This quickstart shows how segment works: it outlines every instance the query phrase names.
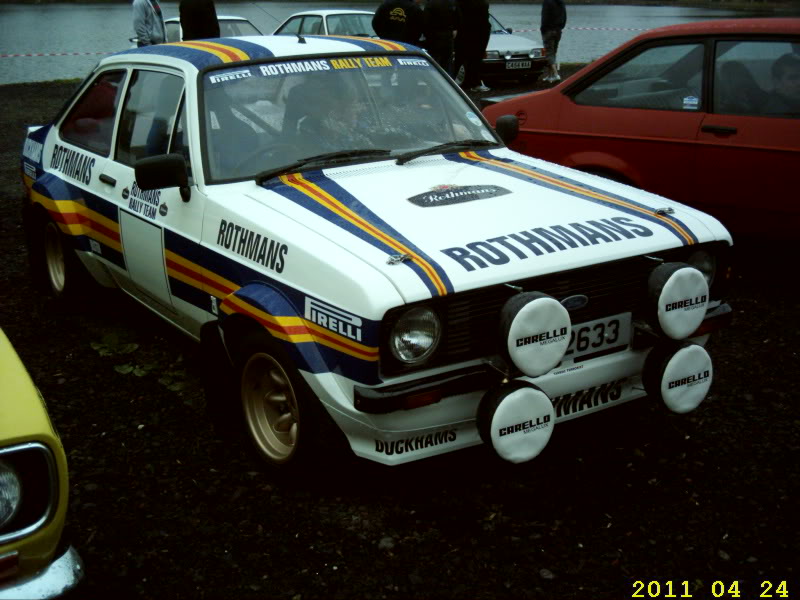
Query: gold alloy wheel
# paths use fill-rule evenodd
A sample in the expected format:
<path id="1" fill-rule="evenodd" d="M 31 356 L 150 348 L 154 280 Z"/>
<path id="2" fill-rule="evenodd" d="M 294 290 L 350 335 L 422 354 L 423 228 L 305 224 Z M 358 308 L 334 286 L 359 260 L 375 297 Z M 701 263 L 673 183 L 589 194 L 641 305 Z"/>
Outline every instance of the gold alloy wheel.
<path id="1" fill-rule="evenodd" d="M 273 356 L 261 350 L 250 357 L 242 370 L 241 393 L 244 415 L 249 432 L 258 449 L 271 463 L 283 463 L 290 459 L 295 450 L 299 427 L 299 416 L 296 397 L 289 376 L 279 362 Z"/>
<path id="2" fill-rule="evenodd" d="M 60 294 L 64 291 L 66 279 L 66 267 L 63 244 L 62 245 L 61 233 L 57 225 L 50 220 L 46 225 L 44 235 L 44 255 L 49 283 L 56 294 Z"/>

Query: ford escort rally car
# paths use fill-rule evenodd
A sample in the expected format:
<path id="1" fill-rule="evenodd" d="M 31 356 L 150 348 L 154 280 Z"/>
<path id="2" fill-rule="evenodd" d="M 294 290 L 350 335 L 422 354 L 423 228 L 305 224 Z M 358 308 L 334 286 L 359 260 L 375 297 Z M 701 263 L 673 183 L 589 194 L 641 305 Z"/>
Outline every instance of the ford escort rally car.
<path id="1" fill-rule="evenodd" d="M 526 462 L 542 452 L 556 424 L 645 396 L 679 413 L 694 409 L 706 397 L 714 373 L 705 344 L 710 332 L 726 323 L 731 308 L 723 301 L 731 237 L 718 221 L 689 207 L 616 183 L 512 152 L 503 143 L 518 127 L 515 118 L 500 119 L 493 131 L 472 103 L 421 49 L 385 40 L 297 35 L 190 41 L 128 50 L 103 59 L 51 124 L 29 128 L 22 155 L 26 226 L 34 275 L 53 295 L 65 299 L 85 289 L 88 279 L 121 289 L 202 344 L 211 356 L 209 393 L 231 414 L 238 413 L 249 440 L 268 465 L 287 469 L 325 454 L 324 435 L 343 433 L 355 455 L 394 465 L 483 443 L 505 461 Z"/>

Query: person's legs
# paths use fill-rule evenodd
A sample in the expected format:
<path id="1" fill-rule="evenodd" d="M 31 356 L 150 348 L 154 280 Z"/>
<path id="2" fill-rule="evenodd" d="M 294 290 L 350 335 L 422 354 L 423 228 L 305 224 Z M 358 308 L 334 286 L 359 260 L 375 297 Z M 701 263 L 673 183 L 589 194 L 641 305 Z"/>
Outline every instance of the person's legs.
<path id="1" fill-rule="evenodd" d="M 542 40 L 545 48 L 547 59 L 547 66 L 543 73 L 543 80 L 548 82 L 560 80 L 556 64 L 557 51 L 561 33 L 557 30 L 547 30 L 542 32 Z"/>

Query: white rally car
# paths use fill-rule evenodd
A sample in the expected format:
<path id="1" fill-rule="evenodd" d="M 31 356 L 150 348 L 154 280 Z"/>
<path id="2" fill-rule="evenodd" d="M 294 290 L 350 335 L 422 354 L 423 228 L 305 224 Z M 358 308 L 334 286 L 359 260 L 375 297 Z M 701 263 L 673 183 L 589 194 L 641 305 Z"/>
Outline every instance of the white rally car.
<path id="1" fill-rule="evenodd" d="M 30 254 L 36 277 L 58 298 L 85 291 L 90 280 L 120 288 L 203 345 L 210 356 L 211 401 L 240 418 L 251 442 L 268 464 L 287 468 L 325 455 L 328 435 L 343 433 L 354 454 L 389 465 L 482 444 L 508 462 L 529 461 L 545 447 L 556 424 L 647 395 L 677 413 L 692 410 L 705 398 L 712 379 L 712 362 L 704 346 L 710 331 L 726 323 L 731 311 L 724 301 L 731 237 L 718 221 L 694 209 L 629 187 L 512 152 L 502 143 L 515 135 L 516 117 L 500 118 L 495 133 L 465 95 L 419 49 L 380 39 L 297 36 L 228 38 L 175 43 L 128 50 L 103 59 L 51 124 L 29 128 L 22 155 Z"/>

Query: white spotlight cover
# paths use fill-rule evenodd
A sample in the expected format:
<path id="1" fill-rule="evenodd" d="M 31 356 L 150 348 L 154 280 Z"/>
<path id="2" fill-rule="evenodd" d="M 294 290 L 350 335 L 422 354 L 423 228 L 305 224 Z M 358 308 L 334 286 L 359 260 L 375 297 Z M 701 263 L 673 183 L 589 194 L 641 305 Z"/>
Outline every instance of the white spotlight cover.
<path id="1" fill-rule="evenodd" d="M 515 366 L 527 376 L 534 377 L 547 373 L 561 361 L 569 345 L 571 330 L 571 321 L 568 311 L 555 299 L 540 293 L 531 292 L 514 297 L 504 306 L 502 319 L 508 355 Z"/>
<path id="2" fill-rule="evenodd" d="M 522 463 L 537 457 L 550 440 L 555 422 L 555 411 L 551 400 L 542 390 L 530 384 L 518 382 L 506 385 L 484 397 L 478 425 L 484 442 L 489 443 L 500 458 L 513 463 Z"/>
<path id="3" fill-rule="evenodd" d="M 668 408 L 675 413 L 683 414 L 696 409 L 708 394 L 713 378 L 713 368 L 711 358 L 706 349 L 698 344 L 688 344 L 675 352 L 664 364 L 660 385 L 661 397 Z"/>
<path id="4" fill-rule="evenodd" d="M 682 266 L 673 264 L 661 265 L 666 268 L 660 273 L 656 270 L 650 284 L 655 286 L 654 292 L 657 296 L 657 317 L 659 326 L 666 336 L 672 339 L 681 340 L 691 335 L 700 325 L 704 319 L 708 305 L 709 293 L 708 285 L 704 275 L 697 269 L 688 265 Z"/>

